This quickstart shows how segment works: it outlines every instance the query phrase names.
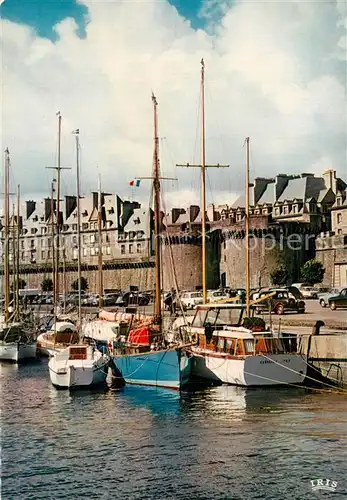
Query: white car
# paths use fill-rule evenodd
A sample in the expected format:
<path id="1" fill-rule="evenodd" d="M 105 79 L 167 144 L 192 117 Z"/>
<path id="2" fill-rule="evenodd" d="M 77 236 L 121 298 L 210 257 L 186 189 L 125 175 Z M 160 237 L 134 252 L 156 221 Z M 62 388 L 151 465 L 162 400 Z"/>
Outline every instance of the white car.
<path id="1" fill-rule="evenodd" d="M 181 294 L 180 299 L 180 300 L 182 304 L 185 309 L 192 309 L 197 305 L 203 304 L 203 294 L 200 292 L 185 292 Z"/>
<path id="2" fill-rule="evenodd" d="M 220 301 L 226 299 L 230 298 L 227 294 L 222 291 L 218 290 L 212 290 L 207 292 L 207 301 L 212 303 Z"/>

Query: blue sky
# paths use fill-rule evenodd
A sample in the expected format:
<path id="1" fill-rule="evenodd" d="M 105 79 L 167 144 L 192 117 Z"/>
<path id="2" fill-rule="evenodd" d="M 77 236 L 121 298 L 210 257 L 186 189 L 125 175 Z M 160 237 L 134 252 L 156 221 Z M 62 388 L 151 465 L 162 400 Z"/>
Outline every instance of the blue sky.
<path id="1" fill-rule="evenodd" d="M 52 1 L 38 0 L 34 1 L 28 0 L 5 0 L 1 7 L 1 17 L 5 18 L 18 23 L 22 23 L 34 27 L 40 36 L 54 40 L 57 36 L 52 27 L 66 17 L 70 17 L 74 18 L 80 28 L 80 36 L 83 36 L 84 30 L 84 17 L 87 13 L 87 9 L 73 0 L 60 0 Z M 194 28 L 202 27 L 205 20 L 198 15 L 202 4 L 202 0 L 170 0 L 170 3 L 175 6 L 180 14 L 190 20 Z"/>

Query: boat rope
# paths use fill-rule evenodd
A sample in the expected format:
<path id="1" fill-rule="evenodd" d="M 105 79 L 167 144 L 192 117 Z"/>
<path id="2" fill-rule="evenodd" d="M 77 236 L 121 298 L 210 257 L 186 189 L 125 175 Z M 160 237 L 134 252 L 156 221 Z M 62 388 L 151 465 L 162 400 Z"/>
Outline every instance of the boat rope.
<path id="1" fill-rule="evenodd" d="M 333 384 L 329 384 L 325 382 L 321 381 L 307 375 L 304 377 L 318 383 L 323 384 L 334 389 L 338 392 L 342 392 L 347 394 L 347 390 L 345 390 L 341 388 L 336 388 Z M 293 369 L 280 363 L 269 357 L 264 354 L 261 354 L 261 356 L 270 361 L 294 373 L 299 374 L 301 373 Z M 302 358 L 305 363 L 309 366 L 305 359 L 303 358 Z"/>

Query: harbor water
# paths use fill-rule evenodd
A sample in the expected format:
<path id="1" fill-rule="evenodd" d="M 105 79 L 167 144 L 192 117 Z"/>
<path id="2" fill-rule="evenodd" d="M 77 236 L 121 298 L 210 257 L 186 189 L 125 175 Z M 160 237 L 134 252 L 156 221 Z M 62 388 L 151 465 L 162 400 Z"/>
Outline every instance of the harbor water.
<path id="1" fill-rule="evenodd" d="M 175 391 L 129 386 L 119 389 L 68 392 L 56 390 L 50 383 L 46 360 L 23 366 L 1 365 L 1 392 L 2 500 L 57 499 L 120 499 L 124 500 L 215 499 L 288 499 L 347 498 L 347 394 L 298 388 L 254 389 L 250 390 L 224 386 L 179 394 Z M 315 490 L 311 488 L 317 479 L 336 481 L 335 491 Z"/>

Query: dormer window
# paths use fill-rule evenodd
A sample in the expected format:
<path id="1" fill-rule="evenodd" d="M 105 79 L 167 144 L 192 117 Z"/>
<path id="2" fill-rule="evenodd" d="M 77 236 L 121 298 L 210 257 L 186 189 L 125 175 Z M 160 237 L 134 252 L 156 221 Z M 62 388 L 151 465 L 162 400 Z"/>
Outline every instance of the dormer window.
<path id="1" fill-rule="evenodd" d="M 109 214 L 113 214 L 114 213 L 114 209 L 112 206 L 108 211 Z"/>
<path id="2" fill-rule="evenodd" d="M 340 196 L 336 198 L 336 204 L 337 206 L 341 206 L 342 203 L 340 202 L 342 201 Z"/>
<path id="3" fill-rule="evenodd" d="M 274 211 L 275 216 L 281 215 L 280 214 L 280 208 L 278 207 L 276 207 Z"/>

